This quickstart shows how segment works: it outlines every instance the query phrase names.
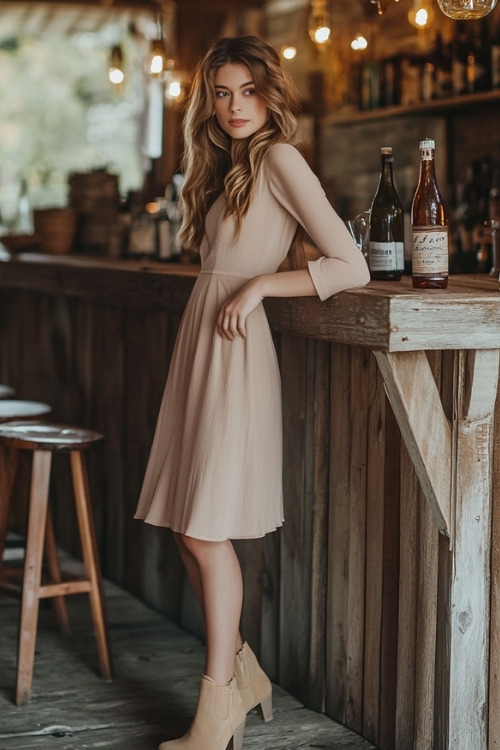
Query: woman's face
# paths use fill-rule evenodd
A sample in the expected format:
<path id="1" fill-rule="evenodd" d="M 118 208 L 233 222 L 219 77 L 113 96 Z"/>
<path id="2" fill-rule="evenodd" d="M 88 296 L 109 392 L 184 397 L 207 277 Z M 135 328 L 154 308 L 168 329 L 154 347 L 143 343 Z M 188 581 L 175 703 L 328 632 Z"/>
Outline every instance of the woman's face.
<path id="1" fill-rule="evenodd" d="M 268 110 L 262 99 L 256 92 L 251 72 L 243 63 L 227 63 L 218 69 L 214 80 L 215 96 L 215 116 L 221 128 L 233 139 L 243 139 L 252 135 L 265 125 L 268 119 Z"/>

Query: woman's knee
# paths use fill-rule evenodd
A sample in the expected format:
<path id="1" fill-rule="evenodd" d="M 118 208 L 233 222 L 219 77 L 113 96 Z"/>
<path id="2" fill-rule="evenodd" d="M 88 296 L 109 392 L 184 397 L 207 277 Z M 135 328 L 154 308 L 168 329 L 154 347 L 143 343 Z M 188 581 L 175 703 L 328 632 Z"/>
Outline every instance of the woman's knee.
<path id="1" fill-rule="evenodd" d="M 204 540 L 199 539 L 182 534 L 176 533 L 176 541 L 178 545 L 186 550 L 198 560 L 217 552 L 217 548 L 223 543 Z"/>

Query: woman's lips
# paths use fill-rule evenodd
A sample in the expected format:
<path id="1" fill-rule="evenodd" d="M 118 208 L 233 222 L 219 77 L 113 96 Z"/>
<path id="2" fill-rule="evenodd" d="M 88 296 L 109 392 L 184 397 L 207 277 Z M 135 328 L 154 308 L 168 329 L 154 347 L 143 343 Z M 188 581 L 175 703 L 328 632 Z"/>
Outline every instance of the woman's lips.
<path id="1" fill-rule="evenodd" d="M 247 124 L 248 120 L 242 119 L 233 119 L 229 121 L 229 125 L 232 127 L 240 127 L 246 124 Z"/>

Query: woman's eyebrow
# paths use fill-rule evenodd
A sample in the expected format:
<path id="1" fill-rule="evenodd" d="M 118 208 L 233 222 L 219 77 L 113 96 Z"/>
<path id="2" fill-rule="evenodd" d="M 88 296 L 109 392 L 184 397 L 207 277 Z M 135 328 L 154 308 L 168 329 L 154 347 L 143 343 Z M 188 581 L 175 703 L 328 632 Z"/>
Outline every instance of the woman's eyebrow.
<path id="1" fill-rule="evenodd" d="M 243 88 L 251 85 L 255 85 L 253 81 L 249 81 L 242 84 L 241 84 L 239 88 Z M 222 84 L 217 84 L 216 83 L 215 88 L 222 89 L 230 90 L 230 87 L 226 86 Z"/>

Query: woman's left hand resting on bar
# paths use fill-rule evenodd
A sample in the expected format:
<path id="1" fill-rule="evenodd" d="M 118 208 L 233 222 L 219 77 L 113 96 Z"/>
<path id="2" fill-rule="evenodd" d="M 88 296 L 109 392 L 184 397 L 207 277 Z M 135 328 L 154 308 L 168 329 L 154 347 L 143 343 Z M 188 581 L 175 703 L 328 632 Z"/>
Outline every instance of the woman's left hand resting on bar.
<path id="1" fill-rule="evenodd" d="M 282 297 L 317 296 L 317 291 L 312 281 L 310 274 L 307 269 L 291 271 L 286 271 L 254 277 L 247 282 L 222 305 L 217 322 L 217 331 L 224 338 L 231 341 L 238 335 L 246 337 L 246 322 L 247 318 L 265 297 Z"/>

